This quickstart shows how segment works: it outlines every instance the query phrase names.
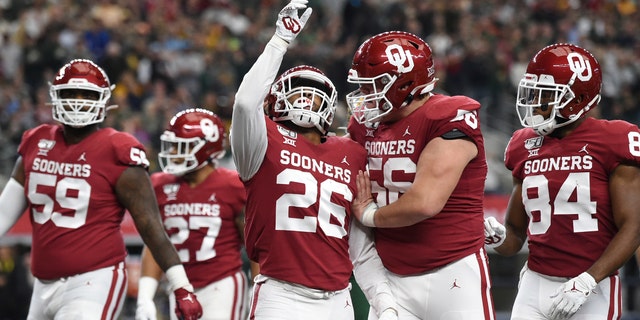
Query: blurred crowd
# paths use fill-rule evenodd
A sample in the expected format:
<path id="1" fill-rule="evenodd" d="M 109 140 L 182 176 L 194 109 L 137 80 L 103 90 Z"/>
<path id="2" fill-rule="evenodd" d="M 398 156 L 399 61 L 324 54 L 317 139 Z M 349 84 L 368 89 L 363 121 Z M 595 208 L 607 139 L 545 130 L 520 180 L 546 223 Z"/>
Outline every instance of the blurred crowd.
<path id="1" fill-rule="evenodd" d="M 159 143 L 158 138 L 169 118 L 182 109 L 195 106 L 210 109 L 229 122 L 234 95 L 239 82 L 273 33 L 277 12 L 287 0 L 0 0 L 0 182 L 4 183 L 10 172 L 22 134 L 28 128 L 53 121 L 49 104 L 48 84 L 59 67 L 73 58 L 89 58 L 102 66 L 116 86 L 111 102 L 119 107 L 109 112 L 106 125 L 131 133 L 147 146 L 150 160 L 155 161 Z M 497 0 L 480 1 L 462 0 L 309 0 L 315 14 L 283 62 L 283 69 L 302 63 L 320 67 L 334 81 L 339 91 L 341 107 L 333 129 L 345 126 L 348 116 L 343 96 L 354 88 L 345 81 L 355 48 L 367 37 L 385 30 L 405 30 L 421 36 L 431 45 L 436 60 L 439 89 L 453 95 L 465 94 L 483 103 L 482 121 L 490 135 L 494 132 L 505 143 L 512 131 L 520 127 L 514 108 L 515 89 L 532 55 L 546 45 L 556 42 L 572 42 L 587 48 L 596 55 L 604 69 L 603 101 L 597 115 L 606 118 L 620 118 L 640 124 L 640 13 L 635 0 L 533 0 L 519 1 Z M 499 166 L 503 150 L 498 148 L 489 154 Z M 488 191 L 498 192 L 502 190 L 500 183 L 488 183 Z M 154 162 L 151 171 L 159 170 Z"/>

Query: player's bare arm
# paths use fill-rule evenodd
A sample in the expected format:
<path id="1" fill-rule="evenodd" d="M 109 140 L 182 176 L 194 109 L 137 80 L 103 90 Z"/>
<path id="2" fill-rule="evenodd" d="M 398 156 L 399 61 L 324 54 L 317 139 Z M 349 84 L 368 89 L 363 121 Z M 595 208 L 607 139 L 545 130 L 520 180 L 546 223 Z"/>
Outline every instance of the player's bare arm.
<path id="1" fill-rule="evenodd" d="M 610 275 L 623 266 L 633 255 L 635 251 L 640 245 L 640 216 L 637 209 L 640 208 L 640 198 L 637 196 L 640 192 L 640 168 L 635 166 L 625 165 L 619 165 L 613 172 L 609 181 L 609 187 L 611 199 L 611 203 L 615 224 L 619 229 L 601 256 L 587 271 L 598 282 Z"/>
<path id="2" fill-rule="evenodd" d="M 529 219 L 524 207 L 522 199 L 522 181 L 514 177 L 513 180 L 513 188 L 507 209 L 505 221 L 506 235 L 504 242 L 500 246 L 493 248 L 500 254 L 506 256 L 511 256 L 516 254 L 522 249 L 527 237 L 527 231 Z"/>
<path id="3" fill-rule="evenodd" d="M 429 142 L 421 153 L 417 166 L 415 179 L 409 189 L 396 201 L 377 210 L 374 219 L 375 227 L 399 227 L 408 226 L 437 215 L 441 211 L 457 184 L 466 166 L 473 158 L 477 156 L 478 150 L 475 144 L 467 139 L 460 139 L 446 140 L 442 138 L 436 138 Z"/>
<path id="4" fill-rule="evenodd" d="M 141 277 L 150 277 L 159 281 L 163 274 L 162 270 L 155 260 L 149 248 L 145 245 L 141 254 L 141 262 L 142 260 L 141 267 L 142 265 L 141 272 Z"/>
<path id="5" fill-rule="evenodd" d="M 237 214 L 234 223 L 235 221 L 236 228 L 240 237 L 240 238 L 242 241 L 245 237 L 244 231 L 245 223 L 245 217 L 244 208 L 241 213 Z"/>
<path id="6" fill-rule="evenodd" d="M 237 215 L 235 221 L 236 226 L 237 230 L 242 242 L 244 243 L 245 235 L 244 231 L 245 221 L 245 217 L 244 208 L 242 212 L 242 213 Z M 250 260 L 250 283 L 253 283 L 253 279 L 259 274 L 259 264 L 256 262 Z"/>
<path id="7" fill-rule="evenodd" d="M 141 273 L 138 285 L 138 290 L 136 314 L 136 320 L 142 320 L 155 319 L 157 311 L 154 300 L 160 278 L 162 277 L 163 273 L 153 257 L 147 246 L 145 245 L 141 254 Z"/>
<path id="8" fill-rule="evenodd" d="M 161 268 L 165 271 L 170 267 L 181 263 L 163 228 L 149 176 L 146 170 L 141 167 L 129 167 L 122 173 L 117 182 L 115 191 L 120 202 L 128 209 L 143 240 L 153 254 L 156 261 Z M 174 250 L 166 250 L 166 248 L 171 248 Z"/>

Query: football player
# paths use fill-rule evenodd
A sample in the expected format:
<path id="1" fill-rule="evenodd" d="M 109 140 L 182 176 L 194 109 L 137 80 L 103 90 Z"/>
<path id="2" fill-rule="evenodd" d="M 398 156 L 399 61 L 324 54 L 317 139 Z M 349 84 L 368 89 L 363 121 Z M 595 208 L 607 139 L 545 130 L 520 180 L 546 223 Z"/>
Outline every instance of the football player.
<path id="1" fill-rule="evenodd" d="M 498 253 L 509 256 L 519 252 L 527 240 L 529 252 L 527 262 L 522 271 L 511 319 L 621 319 L 621 288 L 618 270 L 631 257 L 640 244 L 640 216 L 637 211 L 640 206 L 640 131 L 637 126 L 624 121 L 611 121 L 592 118 L 587 113 L 599 104 L 602 81 L 602 70 L 596 58 L 588 51 L 574 44 L 558 43 L 543 48 L 530 60 L 524 76 L 519 83 L 516 105 L 522 128 L 512 135 L 505 153 L 505 166 L 512 171 L 514 186 L 506 215 L 506 238 L 500 237 L 501 241 L 490 241 L 493 233 L 504 233 L 500 224 L 487 225 L 488 240 Z"/>
<path id="2" fill-rule="evenodd" d="M 375 35 L 361 44 L 354 56 L 347 80 L 359 87 L 345 97 L 352 114 L 348 128 L 349 136 L 368 150 L 368 170 L 358 174 L 358 193 L 353 205 L 355 214 L 365 226 L 374 227 L 372 239 L 386 269 L 393 293 L 397 299 L 399 319 L 495 319 L 495 313 L 490 290 L 489 268 L 484 247 L 483 220 L 483 200 L 487 166 L 479 116 L 480 103 L 466 96 L 449 96 L 432 93 L 436 83 L 434 63 L 429 45 L 415 34 L 399 31 L 390 31 Z M 355 276 L 358 283 L 367 275 L 360 270 L 366 263 L 355 264 Z"/>
<path id="3" fill-rule="evenodd" d="M 352 140 L 328 133 L 336 110 L 337 93 L 333 83 L 317 68 L 305 65 L 290 68 L 275 78 L 288 47 L 304 26 L 312 11 L 305 0 L 293 0 L 279 12 L 275 34 L 244 78 L 235 97 L 230 138 L 234 161 L 247 191 L 248 198 L 246 214 L 246 248 L 250 259 L 259 262 L 260 273 L 255 279 L 250 314 L 251 319 L 295 320 L 302 319 L 318 320 L 353 319 L 354 315 L 349 289 L 352 266 L 349 254 L 349 230 L 354 228 L 351 222 L 351 203 L 356 191 L 356 174 L 366 167 L 366 151 Z M 394 319 L 396 315 L 391 294 L 380 289 L 376 306 L 387 319 Z M 372 268 L 371 279 L 373 284 L 385 282 L 384 275 Z M 306 9 L 301 16 L 297 10 Z"/>
<path id="4" fill-rule="evenodd" d="M 164 231 L 147 170 L 149 164 L 142 144 L 131 135 L 100 126 L 106 117 L 108 101 L 114 88 L 103 70 L 91 60 L 77 59 L 69 62 L 58 71 L 50 87 L 53 117 L 62 126 L 44 124 L 25 132 L 18 150 L 19 156 L 11 177 L 0 195 L 0 205 L 3 209 L 0 221 L 0 235 L 4 235 L 25 210 L 29 213 L 33 230 L 31 272 L 36 277 L 28 319 L 118 319 L 127 289 L 125 258 L 127 254 L 120 228 L 125 209 L 129 211 L 140 234 L 169 280 L 170 291 L 174 293 L 177 304 L 175 311 L 178 316 L 185 319 L 198 319 L 202 310 L 176 251 Z"/>
<path id="5" fill-rule="evenodd" d="M 241 253 L 244 237 L 244 209 L 246 194 L 237 172 L 218 166 L 216 160 L 224 156 L 226 144 L 226 133 L 224 124 L 218 116 L 209 110 L 194 108 L 179 112 L 171 119 L 165 132 L 160 136 L 161 150 L 158 155 L 161 172 L 152 174 L 151 178 L 165 229 L 178 252 L 187 274 L 203 306 L 203 319 L 237 320 L 246 318 L 248 291 L 248 282 L 242 267 Z M 155 320 L 157 311 L 153 300 L 162 273 L 146 246 L 142 254 L 142 271 L 139 283 L 136 316 L 138 320 Z M 171 308 L 174 308 L 173 299 L 169 299 Z M 170 319 L 176 319 L 173 314 Z"/>

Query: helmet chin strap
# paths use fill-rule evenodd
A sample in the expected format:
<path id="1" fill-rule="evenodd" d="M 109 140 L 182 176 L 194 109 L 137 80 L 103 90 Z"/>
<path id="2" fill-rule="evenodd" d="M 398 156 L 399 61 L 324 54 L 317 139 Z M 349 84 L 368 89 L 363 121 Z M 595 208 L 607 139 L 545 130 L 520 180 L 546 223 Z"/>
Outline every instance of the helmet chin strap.
<path id="1" fill-rule="evenodd" d="M 543 124 L 545 120 L 543 116 L 541 115 L 535 115 L 530 118 L 530 121 L 528 121 L 528 125 L 531 125 L 536 133 L 543 136 L 550 134 L 555 129 L 557 122 L 555 118 L 548 122 Z"/>
<path id="2" fill-rule="evenodd" d="M 400 107 L 400 108 L 404 107 L 408 105 L 414 100 L 415 96 L 418 96 L 429 93 L 434 89 L 435 84 L 438 79 L 439 78 L 434 78 L 431 82 L 424 85 L 418 86 L 410 93 L 407 96 L 404 100 Z"/>
<path id="3" fill-rule="evenodd" d="M 556 122 L 556 119 L 553 119 L 552 121 L 548 123 L 534 128 L 534 129 L 538 135 L 544 136 L 549 134 L 554 131 Z"/>
<path id="4" fill-rule="evenodd" d="M 408 105 L 413 101 L 414 97 L 415 96 L 411 93 L 407 95 L 407 96 L 403 102 L 400 107 L 404 107 Z"/>
<path id="5" fill-rule="evenodd" d="M 323 136 L 327 133 L 325 128 L 323 127 L 324 123 L 323 119 L 316 113 L 311 112 L 303 110 L 289 110 L 290 116 L 290 121 L 295 125 L 302 128 L 316 128 Z"/>

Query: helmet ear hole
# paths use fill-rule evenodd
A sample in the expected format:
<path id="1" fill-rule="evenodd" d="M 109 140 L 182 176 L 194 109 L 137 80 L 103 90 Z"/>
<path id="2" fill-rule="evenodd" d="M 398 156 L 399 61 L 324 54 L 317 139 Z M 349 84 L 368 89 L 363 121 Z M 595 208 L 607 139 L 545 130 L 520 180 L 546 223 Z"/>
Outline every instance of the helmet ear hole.
<path id="1" fill-rule="evenodd" d="M 413 87 L 414 81 L 408 81 L 403 84 L 399 86 L 398 90 L 402 91 L 406 91 Z"/>

